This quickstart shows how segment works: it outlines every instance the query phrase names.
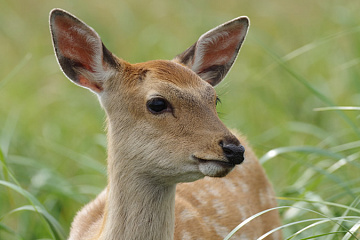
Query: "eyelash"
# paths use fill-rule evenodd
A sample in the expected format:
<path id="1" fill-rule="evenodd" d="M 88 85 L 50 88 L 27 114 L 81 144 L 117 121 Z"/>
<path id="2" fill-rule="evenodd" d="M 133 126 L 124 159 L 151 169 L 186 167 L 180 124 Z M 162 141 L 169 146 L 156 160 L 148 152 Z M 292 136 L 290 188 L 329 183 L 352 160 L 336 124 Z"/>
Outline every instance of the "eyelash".
<path id="1" fill-rule="evenodd" d="M 215 101 L 216 105 L 216 106 L 220 103 L 221 105 L 221 101 L 219 97 L 216 97 L 216 103 Z"/>

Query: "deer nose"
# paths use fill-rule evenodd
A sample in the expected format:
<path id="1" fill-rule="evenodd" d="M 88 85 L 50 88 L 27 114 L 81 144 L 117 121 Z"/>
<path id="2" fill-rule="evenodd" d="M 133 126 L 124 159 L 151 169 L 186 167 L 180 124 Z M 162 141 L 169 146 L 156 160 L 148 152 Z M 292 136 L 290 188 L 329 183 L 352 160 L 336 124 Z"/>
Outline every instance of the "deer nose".
<path id="1" fill-rule="evenodd" d="M 243 162 L 244 160 L 244 155 L 245 149 L 242 145 L 228 144 L 221 144 L 225 157 L 227 158 L 230 163 L 235 164 L 239 164 Z"/>

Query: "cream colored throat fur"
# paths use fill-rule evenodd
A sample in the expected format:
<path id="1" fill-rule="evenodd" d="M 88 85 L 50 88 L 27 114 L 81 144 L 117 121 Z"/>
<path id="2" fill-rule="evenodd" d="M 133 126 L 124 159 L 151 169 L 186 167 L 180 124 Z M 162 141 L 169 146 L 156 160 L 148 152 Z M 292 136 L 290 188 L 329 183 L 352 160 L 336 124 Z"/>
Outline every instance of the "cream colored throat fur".
<path id="1" fill-rule="evenodd" d="M 50 14 L 50 28 L 56 57 L 63 72 L 73 83 L 90 90 L 96 94 L 107 115 L 108 135 L 108 186 L 96 199 L 84 207 L 76 216 L 72 224 L 69 240 L 117 239 L 136 240 L 207 239 L 222 239 L 235 227 L 245 219 L 259 212 L 277 206 L 273 190 L 261 166 L 244 138 L 226 128 L 219 118 L 216 111 L 217 96 L 213 87 L 222 81 L 231 68 L 237 57 L 250 23 L 247 17 L 238 17 L 215 28 L 202 35 L 193 45 L 170 61 L 158 60 L 135 64 L 131 64 L 113 55 L 104 45 L 96 32 L 79 19 L 61 9 L 53 9 Z M 256 239 L 280 224 L 278 212 L 272 211 L 257 218 L 236 233 L 234 239 Z M 281 239 L 281 233 L 274 232 L 264 239 Z"/>

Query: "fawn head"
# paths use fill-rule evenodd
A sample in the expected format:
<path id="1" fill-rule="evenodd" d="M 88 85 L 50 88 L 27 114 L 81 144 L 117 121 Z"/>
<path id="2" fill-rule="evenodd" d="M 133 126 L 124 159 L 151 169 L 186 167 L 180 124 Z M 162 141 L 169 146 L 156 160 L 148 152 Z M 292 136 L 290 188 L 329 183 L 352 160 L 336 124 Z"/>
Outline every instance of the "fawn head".
<path id="1" fill-rule="evenodd" d="M 244 160 L 244 150 L 239 141 L 221 122 L 216 111 L 217 96 L 213 87 L 223 79 L 233 64 L 248 30 L 249 22 L 247 17 L 240 17 L 219 26 L 202 35 L 191 47 L 170 61 L 158 60 L 135 64 L 131 64 L 115 56 L 105 47 L 97 33 L 83 22 L 65 11 L 55 8 L 50 15 L 50 25 L 54 47 L 58 62 L 65 75 L 73 82 L 96 93 L 107 115 L 109 135 L 109 153 L 120 154 L 119 159 L 114 159 L 114 165 L 128 170 L 131 166 L 147 176 L 169 182 L 193 181 L 205 176 L 223 177 Z"/>

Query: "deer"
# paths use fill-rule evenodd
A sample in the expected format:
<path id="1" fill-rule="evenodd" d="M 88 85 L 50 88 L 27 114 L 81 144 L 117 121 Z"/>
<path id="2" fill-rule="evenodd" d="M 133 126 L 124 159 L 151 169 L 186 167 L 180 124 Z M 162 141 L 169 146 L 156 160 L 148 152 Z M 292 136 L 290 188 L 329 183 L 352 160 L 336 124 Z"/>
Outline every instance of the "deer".
<path id="1" fill-rule="evenodd" d="M 72 222 L 69 240 L 109 240 L 122 239 L 153 240 L 222 239 L 242 221 L 257 213 L 277 206 L 274 190 L 256 156 L 243 135 L 227 128 L 220 119 L 215 106 L 219 100 L 214 87 L 223 80 L 236 60 L 249 28 L 249 18 L 239 17 L 220 25 L 205 33 L 189 48 L 171 60 L 155 60 L 132 64 L 116 56 L 106 48 L 97 32 L 81 20 L 62 9 L 53 9 L 50 13 L 50 29 L 54 51 L 59 65 L 64 74 L 75 84 L 88 89 L 96 94 L 106 115 L 107 129 L 107 172 L 108 184 L 98 196 L 79 211 Z M 281 224 L 279 214 L 276 209 L 255 218 L 237 232 L 233 239 L 256 239 Z M 278 230 L 264 239 L 281 240 L 282 236 Z"/>

